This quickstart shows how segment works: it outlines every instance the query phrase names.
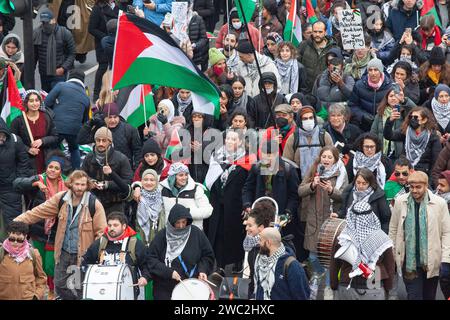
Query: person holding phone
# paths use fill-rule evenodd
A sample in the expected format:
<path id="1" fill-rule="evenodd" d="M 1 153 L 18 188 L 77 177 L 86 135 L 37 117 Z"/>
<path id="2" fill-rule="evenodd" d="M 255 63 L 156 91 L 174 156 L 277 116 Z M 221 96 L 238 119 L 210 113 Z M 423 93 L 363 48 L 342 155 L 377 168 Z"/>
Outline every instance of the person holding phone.
<path id="1" fill-rule="evenodd" d="M 137 8 L 143 11 L 145 19 L 150 21 L 159 26 L 163 23 L 164 17 L 166 13 L 171 12 L 172 8 L 172 4 L 173 0 L 133 0 L 133 7 Z"/>
<path id="2" fill-rule="evenodd" d="M 405 29 L 409 28 L 413 31 L 418 26 L 418 22 L 417 15 L 420 14 L 417 4 L 417 0 L 401 0 L 391 6 L 389 13 L 389 16 L 386 22 L 387 27 L 392 33 L 396 41 L 400 40 Z"/>

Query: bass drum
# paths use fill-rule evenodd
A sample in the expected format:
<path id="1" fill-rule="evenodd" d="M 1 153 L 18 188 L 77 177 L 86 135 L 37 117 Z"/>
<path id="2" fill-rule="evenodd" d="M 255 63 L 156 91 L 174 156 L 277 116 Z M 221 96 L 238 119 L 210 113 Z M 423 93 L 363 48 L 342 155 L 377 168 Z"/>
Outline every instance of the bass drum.
<path id="1" fill-rule="evenodd" d="M 345 227 L 346 223 L 346 220 L 337 218 L 329 218 L 324 221 L 321 227 L 318 238 L 317 247 L 318 258 L 320 262 L 324 267 L 329 268 L 333 247 L 339 235 Z"/>
<path id="2" fill-rule="evenodd" d="M 176 285 L 172 292 L 171 300 L 215 300 L 215 296 L 213 291 L 207 283 L 201 280 L 193 278 L 183 280 Z"/>
<path id="3" fill-rule="evenodd" d="M 131 271 L 128 265 L 105 266 L 99 265 L 90 265 L 86 273 L 83 285 L 83 299 L 102 300 L 134 300 L 134 291 L 132 275 Z"/>

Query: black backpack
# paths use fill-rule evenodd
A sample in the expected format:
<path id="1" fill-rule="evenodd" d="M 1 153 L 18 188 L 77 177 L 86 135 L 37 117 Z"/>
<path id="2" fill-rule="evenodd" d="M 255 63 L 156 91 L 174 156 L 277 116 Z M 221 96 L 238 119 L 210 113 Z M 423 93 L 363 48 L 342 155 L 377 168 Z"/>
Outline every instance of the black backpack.
<path id="1" fill-rule="evenodd" d="M 96 211 L 95 208 L 95 203 L 96 199 L 97 199 L 95 195 L 91 193 L 89 197 L 88 204 L 88 208 L 92 219 L 94 216 Z M 59 201 L 58 208 L 58 212 L 59 212 L 64 202 L 63 198 L 66 196 L 67 192 L 67 190 L 61 197 Z"/>

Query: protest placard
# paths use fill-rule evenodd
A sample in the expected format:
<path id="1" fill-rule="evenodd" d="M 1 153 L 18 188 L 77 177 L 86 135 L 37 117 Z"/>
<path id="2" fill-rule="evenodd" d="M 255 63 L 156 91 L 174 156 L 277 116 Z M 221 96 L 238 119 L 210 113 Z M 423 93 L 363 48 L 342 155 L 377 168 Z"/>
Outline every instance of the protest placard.
<path id="1" fill-rule="evenodd" d="M 342 40 L 344 50 L 361 49 L 365 47 L 364 35 L 361 17 L 359 10 L 353 10 L 344 10 L 340 11 L 339 18 L 339 24 Z"/>

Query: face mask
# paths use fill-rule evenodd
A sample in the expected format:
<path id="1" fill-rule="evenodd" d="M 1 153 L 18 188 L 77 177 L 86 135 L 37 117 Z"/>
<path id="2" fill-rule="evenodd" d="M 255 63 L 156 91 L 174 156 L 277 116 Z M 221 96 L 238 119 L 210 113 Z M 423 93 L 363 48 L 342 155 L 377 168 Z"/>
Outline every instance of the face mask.
<path id="1" fill-rule="evenodd" d="M 271 94 L 273 92 L 273 88 L 267 89 L 266 87 L 266 90 L 267 94 Z"/>
<path id="2" fill-rule="evenodd" d="M 237 22 L 239 23 L 232 23 L 232 25 L 235 30 L 239 30 L 242 26 L 242 22 Z"/>
<path id="3" fill-rule="evenodd" d="M 275 123 L 276 121 L 276 126 L 281 129 L 282 128 L 288 125 L 288 120 L 284 118 L 276 118 Z"/>
<path id="4" fill-rule="evenodd" d="M 224 69 L 216 66 L 213 66 L 213 70 L 216 75 L 218 76 L 222 75 L 222 74 L 224 71 Z"/>
<path id="5" fill-rule="evenodd" d="M 412 118 L 409 123 L 409 126 L 413 129 L 415 130 L 419 128 L 420 124 L 419 124 L 418 120 L 417 120 L 414 118 Z"/>
<path id="6" fill-rule="evenodd" d="M 308 119 L 310 120 L 302 120 L 302 124 L 303 128 L 305 131 L 309 131 L 313 130 L 313 129 L 315 125 L 315 121 L 312 119 Z"/>

